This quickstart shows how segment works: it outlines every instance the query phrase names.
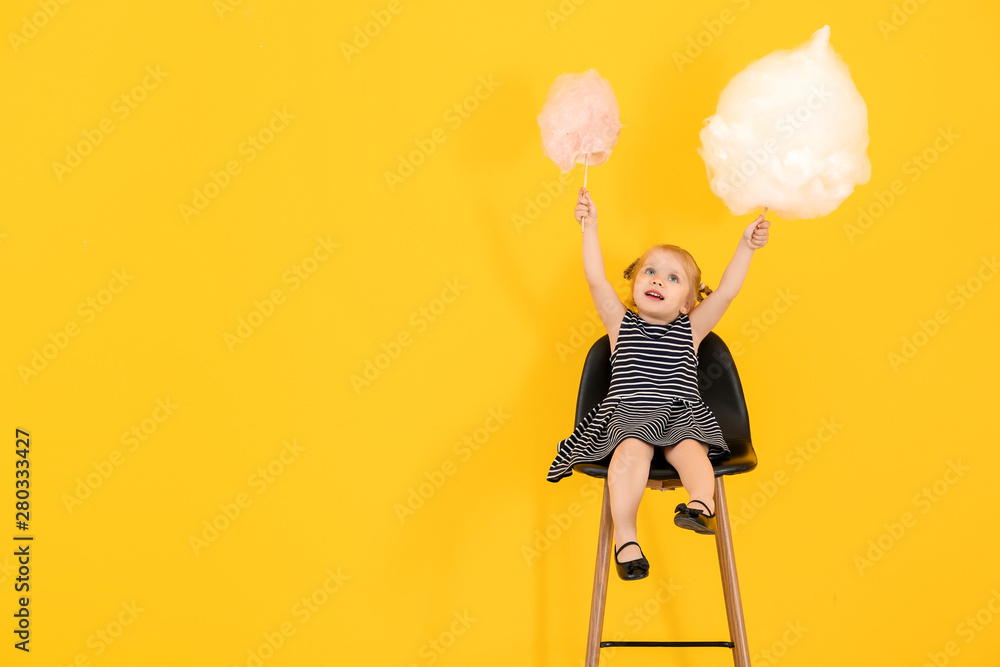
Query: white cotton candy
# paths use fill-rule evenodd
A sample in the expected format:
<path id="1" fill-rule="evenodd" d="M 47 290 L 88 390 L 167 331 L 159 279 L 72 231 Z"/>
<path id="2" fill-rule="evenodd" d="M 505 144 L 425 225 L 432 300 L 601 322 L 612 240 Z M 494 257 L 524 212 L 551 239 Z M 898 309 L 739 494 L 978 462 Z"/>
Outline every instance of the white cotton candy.
<path id="1" fill-rule="evenodd" d="M 707 119 L 700 133 L 702 147 L 697 150 L 705 162 L 712 192 L 720 197 L 733 214 L 743 215 L 765 207 L 784 219 L 808 219 L 830 214 L 852 193 L 855 185 L 869 182 L 871 167 L 866 151 L 868 145 L 867 108 L 855 86 L 845 63 L 829 44 L 829 25 L 815 31 L 810 41 L 792 50 L 777 50 L 756 61 L 732 78 L 720 95 L 716 114 Z"/>
<path id="2" fill-rule="evenodd" d="M 619 119 L 619 108 L 611 86 L 593 68 L 582 73 L 568 73 L 560 75 L 550 87 L 546 101 L 537 119 L 541 133 L 543 153 L 553 161 L 563 174 L 568 173 L 577 164 L 599 165 L 607 161 L 618 138 L 622 125 Z"/>

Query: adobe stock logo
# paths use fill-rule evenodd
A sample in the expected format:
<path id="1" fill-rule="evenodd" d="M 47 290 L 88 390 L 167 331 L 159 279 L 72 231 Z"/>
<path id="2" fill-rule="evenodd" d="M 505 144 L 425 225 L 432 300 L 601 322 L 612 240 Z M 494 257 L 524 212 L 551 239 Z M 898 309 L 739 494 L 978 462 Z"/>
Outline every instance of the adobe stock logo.
<path id="1" fill-rule="evenodd" d="M 518 234 L 522 234 L 523 228 L 531 224 L 555 201 L 562 196 L 563 188 L 560 181 L 554 180 L 540 182 L 543 191 L 538 191 L 534 198 L 525 197 L 525 206 L 523 210 L 523 215 L 519 213 L 511 213 L 511 220 Z"/>
<path id="2" fill-rule="evenodd" d="M 903 511 L 896 521 L 882 523 L 883 530 L 877 537 L 867 540 L 865 552 L 857 554 L 853 557 L 853 563 L 862 577 L 866 570 L 884 558 L 919 521 L 919 516 L 910 511 Z M 923 487 L 912 496 L 911 503 L 922 514 L 926 514 L 949 493 L 952 487 L 964 478 L 973 468 L 962 464 L 961 459 L 948 460 L 944 473 L 937 479 Z"/>
<path id="3" fill-rule="evenodd" d="M 109 453 L 106 458 L 91 462 L 92 471 L 88 471 L 84 476 L 75 478 L 76 485 L 71 493 L 63 493 L 61 499 L 68 513 L 72 514 L 75 508 L 80 506 L 100 488 L 127 459 L 122 450 L 116 448 Z M 134 452 L 140 447 L 140 442 L 145 442 L 156 433 L 159 428 L 179 407 L 168 396 L 163 399 L 157 398 L 150 415 L 121 433 L 120 442 L 127 447 L 128 452 Z"/>
<path id="4" fill-rule="evenodd" d="M 845 222 L 843 228 L 849 242 L 854 245 L 856 238 L 864 234 L 880 219 L 888 212 L 890 208 L 908 192 L 908 187 L 902 178 L 897 178 L 890 182 L 886 190 L 875 190 L 874 195 L 875 201 L 871 201 L 867 206 L 857 206 L 856 223 Z M 938 127 L 936 136 L 930 144 L 918 153 L 914 153 L 902 164 L 900 169 L 910 182 L 915 183 L 920 180 L 929 169 L 941 159 L 942 155 L 953 147 L 955 140 L 962 137 L 953 131 L 950 124 L 946 127 Z"/>
<path id="5" fill-rule="evenodd" d="M 220 511 L 210 518 L 202 521 L 202 527 L 198 533 L 189 535 L 188 542 L 195 556 L 199 556 L 221 536 L 244 512 L 253 503 L 253 498 L 246 492 L 240 492 L 231 500 L 217 504 Z M 247 477 L 246 484 L 259 495 L 263 493 L 299 458 L 306 448 L 293 439 L 283 441 L 282 448 L 277 455 L 266 464 L 261 466 Z"/>
<path id="6" fill-rule="evenodd" d="M 339 45 L 342 53 L 348 63 L 364 49 L 371 44 L 372 40 L 379 36 L 384 28 L 388 27 L 394 16 L 399 14 L 404 10 L 399 0 L 389 0 L 385 8 L 377 10 L 373 9 L 368 12 L 373 19 L 365 22 L 363 26 L 357 24 L 354 28 L 354 35 L 351 42 L 341 41 Z"/>
<path id="7" fill-rule="evenodd" d="M 246 316 L 239 316 L 233 333 L 225 331 L 222 336 L 225 344 L 230 353 L 234 353 L 239 345 L 243 344 L 270 318 L 275 314 L 277 307 L 286 303 L 287 296 L 281 288 L 273 288 L 263 300 L 253 299 L 253 307 Z M 334 249 L 339 248 L 341 244 L 333 243 L 329 234 L 325 238 L 316 236 L 316 244 L 311 252 L 286 270 L 282 275 L 282 283 L 291 286 L 289 292 L 296 292 L 306 280 L 315 275 L 318 270 L 331 256 Z"/>
<path id="8" fill-rule="evenodd" d="M 964 639 L 965 644 L 971 643 L 977 635 L 985 630 L 1000 613 L 1000 592 L 994 587 L 989 591 L 991 595 L 984 605 L 977 610 L 974 615 L 967 615 L 955 628 L 954 633 Z M 960 654 L 961 648 L 956 640 L 948 640 L 940 651 L 927 652 L 928 661 L 921 667 L 944 667 L 950 663 L 952 658 Z"/>
<path id="9" fill-rule="evenodd" d="M 203 185 L 192 189 L 193 196 L 190 202 L 181 202 L 178 206 L 179 212 L 185 223 L 190 223 L 192 217 L 199 215 L 231 184 L 234 178 L 242 173 L 243 167 L 237 159 L 229 159 L 220 171 L 209 170 L 208 179 Z M 247 135 L 236 148 L 237 155 L 244 156 L 244 163 L 248 164 L 252 162 L 275 141 L 277 137 L 290 125 L 289 121 L 296 118 L 295 114 L 289 113 L 286 105 L 280 111 L 273 106 L 271 118 L 258 129 L 256 133 Z"/>
<path id="10" fill-rule="evenodd" d="M 41 349 L 33 348 L 29 365 L 19 364 L 17 369 L 23 383 L 27 386 L 30 380 L 39 376 L 40 372 L 46 369 L 68 346 L 71 340 L 81 334 L 81 326 L 75 319 L 69 319 L 60 330 L 48 333 L 49 342 L 42 344 Z M 112 277 L 105 288 L 101 288 L 95 295 L 89 296 L 77 304 L 76 313 L 83 318 L 83 324 L 89 324 L 117 297 L 134 278 L 124 267 L 120 271 L 112 270 Z"/>
<path id="11" fill-rule="evenodd" d="M 373 358 L 365 358 L 361 373 L 353 373 L 349 378 L 356 395 L 360 395 L 362 389 L 371 386 L 414 341 L 417 334 L 421 334 L 428 330 L 430 324 L 436 321 L 458 297 L 467 289 L 467 285 L 460 283 L 459 278 L 443 280 L 445 287 L 440 291 L 440 296 L 433 299 L 426 305 L 411 313 L 408 322 L 416 328 L 415 335 L 406 330 L 401 331 L 387 343 L 383 342 L 380 346 L 381 351 L 375 354 Z"/>
<path id="12" fill-rule="evenodd" d="M 237 7 L 243 4 L 245 0 L 213 0 L 212 5 L 220 21 L 224 20 L 227 13 L 235 12 Z M 249 0 L 247 9 L 240 10 L 240 12 L 246 18 L 251 18 L 250 14 L 258 10 L 254 7 L 249 6 L 255 4 L 257 0 Z"/>
<path id="13" fill-rule="evenodd" d="M 447 628 L 439 633 L 433 638 L 421 645 L 417 652 L 425 665 L 434 665 L 456 642 L 458 637 L 463 636 L 478 619 L 472 616 L 467 609 L 460 613 L 456 610 L 452 615 L 454 619 Z M 407 667 L 418 667 L 417 663 L 410 663 Z"/>
<path id="14" fill-rule="evenodd" d="M 890 35 L 894 32 L 898 32 L 921 7 L 922 5 L 926 4 L 927 0 L 905 0 L 900 4 L 893 4 L 891 13 L 888 19 L 879 18 L 876 24 L 884 41 L 888 41 Z"/>
<path id="15" fill-rule="evenodd" d="M 584 4 L 588 0 L 562 0 L 557 7 L 557 11 L 550 9 L 546 10 L 544 15 L 552 30 L 555 31 L 559 23 L 563 23 L 567 21 L 569 17 L 573 15 L 578 7 Z"/>
<path id="16" fill-rule="evenodd" d="M 758 490 L 742 497 L 738 509 L 734 502 L 730 507 L 730 519 L 733 534 L 737 534 L 741 527 L 748 525 L 780 491 L 784 487 L 788 485 L 795 473 L 801 471 L 807 464 L 818 456 L 844 427 L 835 416 L 821 418 L 820 425 L 814 435 L 789 450 L 784 460 L 791 468 L 790 472 L 782 467 L 775 470 L 770 479 L 758 480 L 756 484 Z"/>
<path id="17" fill-rule="evenodd" d="M 84 158 L 92 154 L 103 142 L 106 136 L 118 129 L 110 116 L 105 116 L 93 127 L 81 133 L 84 138 L 72 145 L 66 144 L 64 161 L 53 161 L 52 166 L 58 182 L 62 183 L 67 175 L 83 164 Z M 115 114 L 120 121 L 124 121 L 147 98 L 149 93 L 158 88 L 170 72 L 162 72 L 157 64 L 154 70 L 151 65 L 145 68 L 146 73 L 141 82 L 114 99 L 110 106 L 110 111 Z"/>
<path id="18" fill-rule="evenodd" d="M 731 9 L 722 9 L 717 18 L 701 21 L 704 28 L 695 34 L 687 36 L 687 45 L 683 52 L 675 50 L 672 55 L 674 63 L 679 72 L 683 72 L 684 68 L 691 64 L 713 45 L 717 38 L 721 36 L 727 26 L 735 22 L 737 16 Z M 740 10 L 746 10 L 752 0 L 731 0 L 734 4 L 738 5 Z"/>
<path id="19" fill-rule="evenodd" d="M 803 626 L 801 621 L 797 619 L 794 623 L 787 620 L 785 626 L 787 628 L 780 638 L 772 643 L 769 647 L 752 656 L 751 664 L 761 667 L 770 667 L 777 664 L 779 660 L 787 655 L 790 647 L 795 646 L 810 628 Z"/>
<path id="20" fill-rule="evenodd" d="M 431 470 L 425 472 L 423 477 L 427 480 L 409 488 L 405 503 L 396 502 L 394 510 L 401 524 L 423 507 L 445 484 L 449 477 L 457 473 L 461 463 L 467 463 L 511 417 L 502 407 L 496 408 L 489 408 L 487 417 L 482 424 L 453 443 L 452 451 L 459 459 L 459 464 L 449 458 Z"/>
<path id="21" fill-rule="evenodd" d="M 898 373 L 901 367 L 911 362 L 921 349 L 928 345 L 933 339 L 951 320 L 951 315 L 945 308 L 937 308 L 927 320 L 918 319 L 916 328 L 909 334 L 901 337 L 901 344 L 898 350 L 891 350 L 887 355 L 888 361 L 893 371 Z M 956 312 L 961 310 L 984 289 L 985 285 L 1000 272 L 1000 266 L 994 253 L 991 257 L 982 256 L 980 263 L 975 272 L 962 282 L 956 284 L 945 296 L 946 302 L 953 305 Z"/>
<path id="22" fill-rule="evenodd" d="M 125 632 L 125 629 L 131 626 L 146 609 L 143 607 L 139 607 L 134 597 L 130 603 L 123 600 L 120 604 L 121 610 L 117 612 L 112 620 L 103 625 L 94 632 L 87 636 L 85 643 L 87 648 L 91 650 L 93 657 L 101 656 L 112 647 Z M 92 664 L 87 652 L 82 651 L 77 653 L 67 665 L 82 667 L 88 667 Z"/>
<path id="23" fill-rule="evenodd" d="M 322 583 L 306 595 L 301 596 L 291 607 L 291 613 L 299 622 L 299 627 L 289 620 L 285 620 L 272 631 L 260 633 L 261 641 L 255 641 L 255 645 L 246 650 L 245 667 L 261 667 L 267 661 L 274 657 L 277 652 L 289 642 L 291 637 L 295 635 L 297 629 L 311 620 L 333 599 L 351 577 L 342 573 L 339 567 L 335 571 L 331 568 L 327 568 L 324 573 L 326 575 Z"/>
<path id="24" fill-rule="evenodd" d="M 574 501 L 568 506 L 564 512 L 553 512 L 549 514 L 550 521 L 542 528 L 538 528 L 534 531 L 533 538 L 530 544 L 521 544 L 520 551 L 528 566 L 532 565 L 533 561 L 550 549 L 556 541 L 566 534 L 578 519 L 582 517 L 586 508 L 580 502 Z M 590 505 L 603 499 L 603 484 L 590 477 L 585 483 L 581 484 L 579 493 Z"/>
<path id="25" fill-rule="evenodd" d="M 22 16 L 22 24 L 19 33 L 8 32 L 8 39 L 14 52 L 18 52 L 21 46 L 25 45 L 38 34 L 38 31 L 48 25 L 50 19 L 54 18 L 61 10 L 61 5 L 67 5 L 71 0 L 41 0 L 36 4 L 40 9 L 29 16 Z"/>
<path id="26" fill-rule="evenodd" d="M 410 151 L 405 155 L 401 153 L 397 155 L 398 164 L 395 170 L 384 170 L 384 176 L 390 192 L 394 192 L 436 151 L 437 147 L 448 139 L 448 135 L 442 127 L 435 127 L 427 137 L 414 139 L 415 149 Z M 442 115 L 442 120 L 450 125 L 451 131 L 457 131 L 462 125 L 479 108 L 481 103 L 490 98 L 500 84 L 491 74 L 486 78 L 482 76 L 478 77 L 478 83 L 472 92 L 464 97 L 461 101 L 453 103 Z"/>

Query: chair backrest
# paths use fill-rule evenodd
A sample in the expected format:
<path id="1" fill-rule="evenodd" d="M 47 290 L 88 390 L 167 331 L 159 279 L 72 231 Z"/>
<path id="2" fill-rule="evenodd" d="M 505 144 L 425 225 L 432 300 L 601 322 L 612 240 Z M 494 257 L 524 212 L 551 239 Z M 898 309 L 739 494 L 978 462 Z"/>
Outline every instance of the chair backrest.
<path id="1" fill-rule="evenodd" d="M 734 361 L 728 348 L 717 334 L 710 332 L 700 344 L 698 352 L 698 364 L 699 387 L 702 398 L 713 412 L 727 441 L 740 440 L 750 442 L 749 419 L 743 390 Z M 607 396 L 611 381 L 610 340 L 607 334 L 593 344 L 586 358 L 580 384 L 574 426 L 579 423 L 587 414 Z"/>

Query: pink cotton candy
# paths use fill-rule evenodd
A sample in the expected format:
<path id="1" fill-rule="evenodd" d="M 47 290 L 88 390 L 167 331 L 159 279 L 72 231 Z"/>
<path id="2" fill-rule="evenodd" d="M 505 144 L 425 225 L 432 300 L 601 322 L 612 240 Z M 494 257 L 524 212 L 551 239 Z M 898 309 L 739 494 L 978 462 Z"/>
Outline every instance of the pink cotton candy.
<path id="1" fill-rule="evenodd" d="M 610 84 L 598 74 L 596 70 L 591 69 L 581 73 L 568 73 L 560 75 L 550 87 L 546 102 L 537 118 L 541 133 L 543 153 L 552 160 L 564 175 L 572 170 L 575 164 L 600 165 L 607 161 L 617 140 L 622 127 L 619 117 L 619 107 Z"/>

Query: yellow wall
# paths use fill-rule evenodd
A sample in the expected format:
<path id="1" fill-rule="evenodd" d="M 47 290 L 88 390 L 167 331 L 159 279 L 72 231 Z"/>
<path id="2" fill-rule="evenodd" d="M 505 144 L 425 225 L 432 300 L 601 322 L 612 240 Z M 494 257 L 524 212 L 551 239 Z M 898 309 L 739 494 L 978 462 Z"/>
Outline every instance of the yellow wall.
<path id="1" fill-rule="evenodd" d="M 646 247 L 664 241 L 687 247 L 715 286 L 750 216 L 735 218 L 709 190 L 697 134 L 728 80 L 755 58 L 802 43 L 826 23 L 868 106 L 872 178 L 831 215 L 812 221 L 773 221 L 769 246 L 757 253 L 744 289 L 715 331 L 736 350 L 760 466 L 727 482 L 749 639 L 755 665 L 936 664 L 993 665 L 1000 650 L 996 446 L 997 216 L 997 4 L 990 2 L 597 2 L 188 2 L 167 4 L 9 0 L 1 11 L 0 88 L 4 92 L 0 271 L 3 281 L 3 547 L 0 554 L 2 665 L 579 665 L 583 657 L 599 510 L 599 484 L 578 474 L 553 485 L 544 480 L 558 441 L 570 433 L 584 351 L 600 335 L 581 269 L 579 228 L 570 217 L 582 170 L 564 179 L 542 154 L 536 117 L 557 74 L 595 68 L 614 86 L 625 128 L 609 162 L 588 171 L 611 279 Z M 671 510 L 686 494 L 646 492 L 638 533 L 653 570 L 642 583 L 610 582 L 605 638 L 723 639 L 727 631 L 713 540 L 674 528 Z M 30 431 L 30 654 L 13 649 L 16 428 Z M 724 649 L 621 649 L 603 652 L 606 664 L 730 665 Z M 876 212 L 869 226 L 851 235 L 860 208 Z"/>

